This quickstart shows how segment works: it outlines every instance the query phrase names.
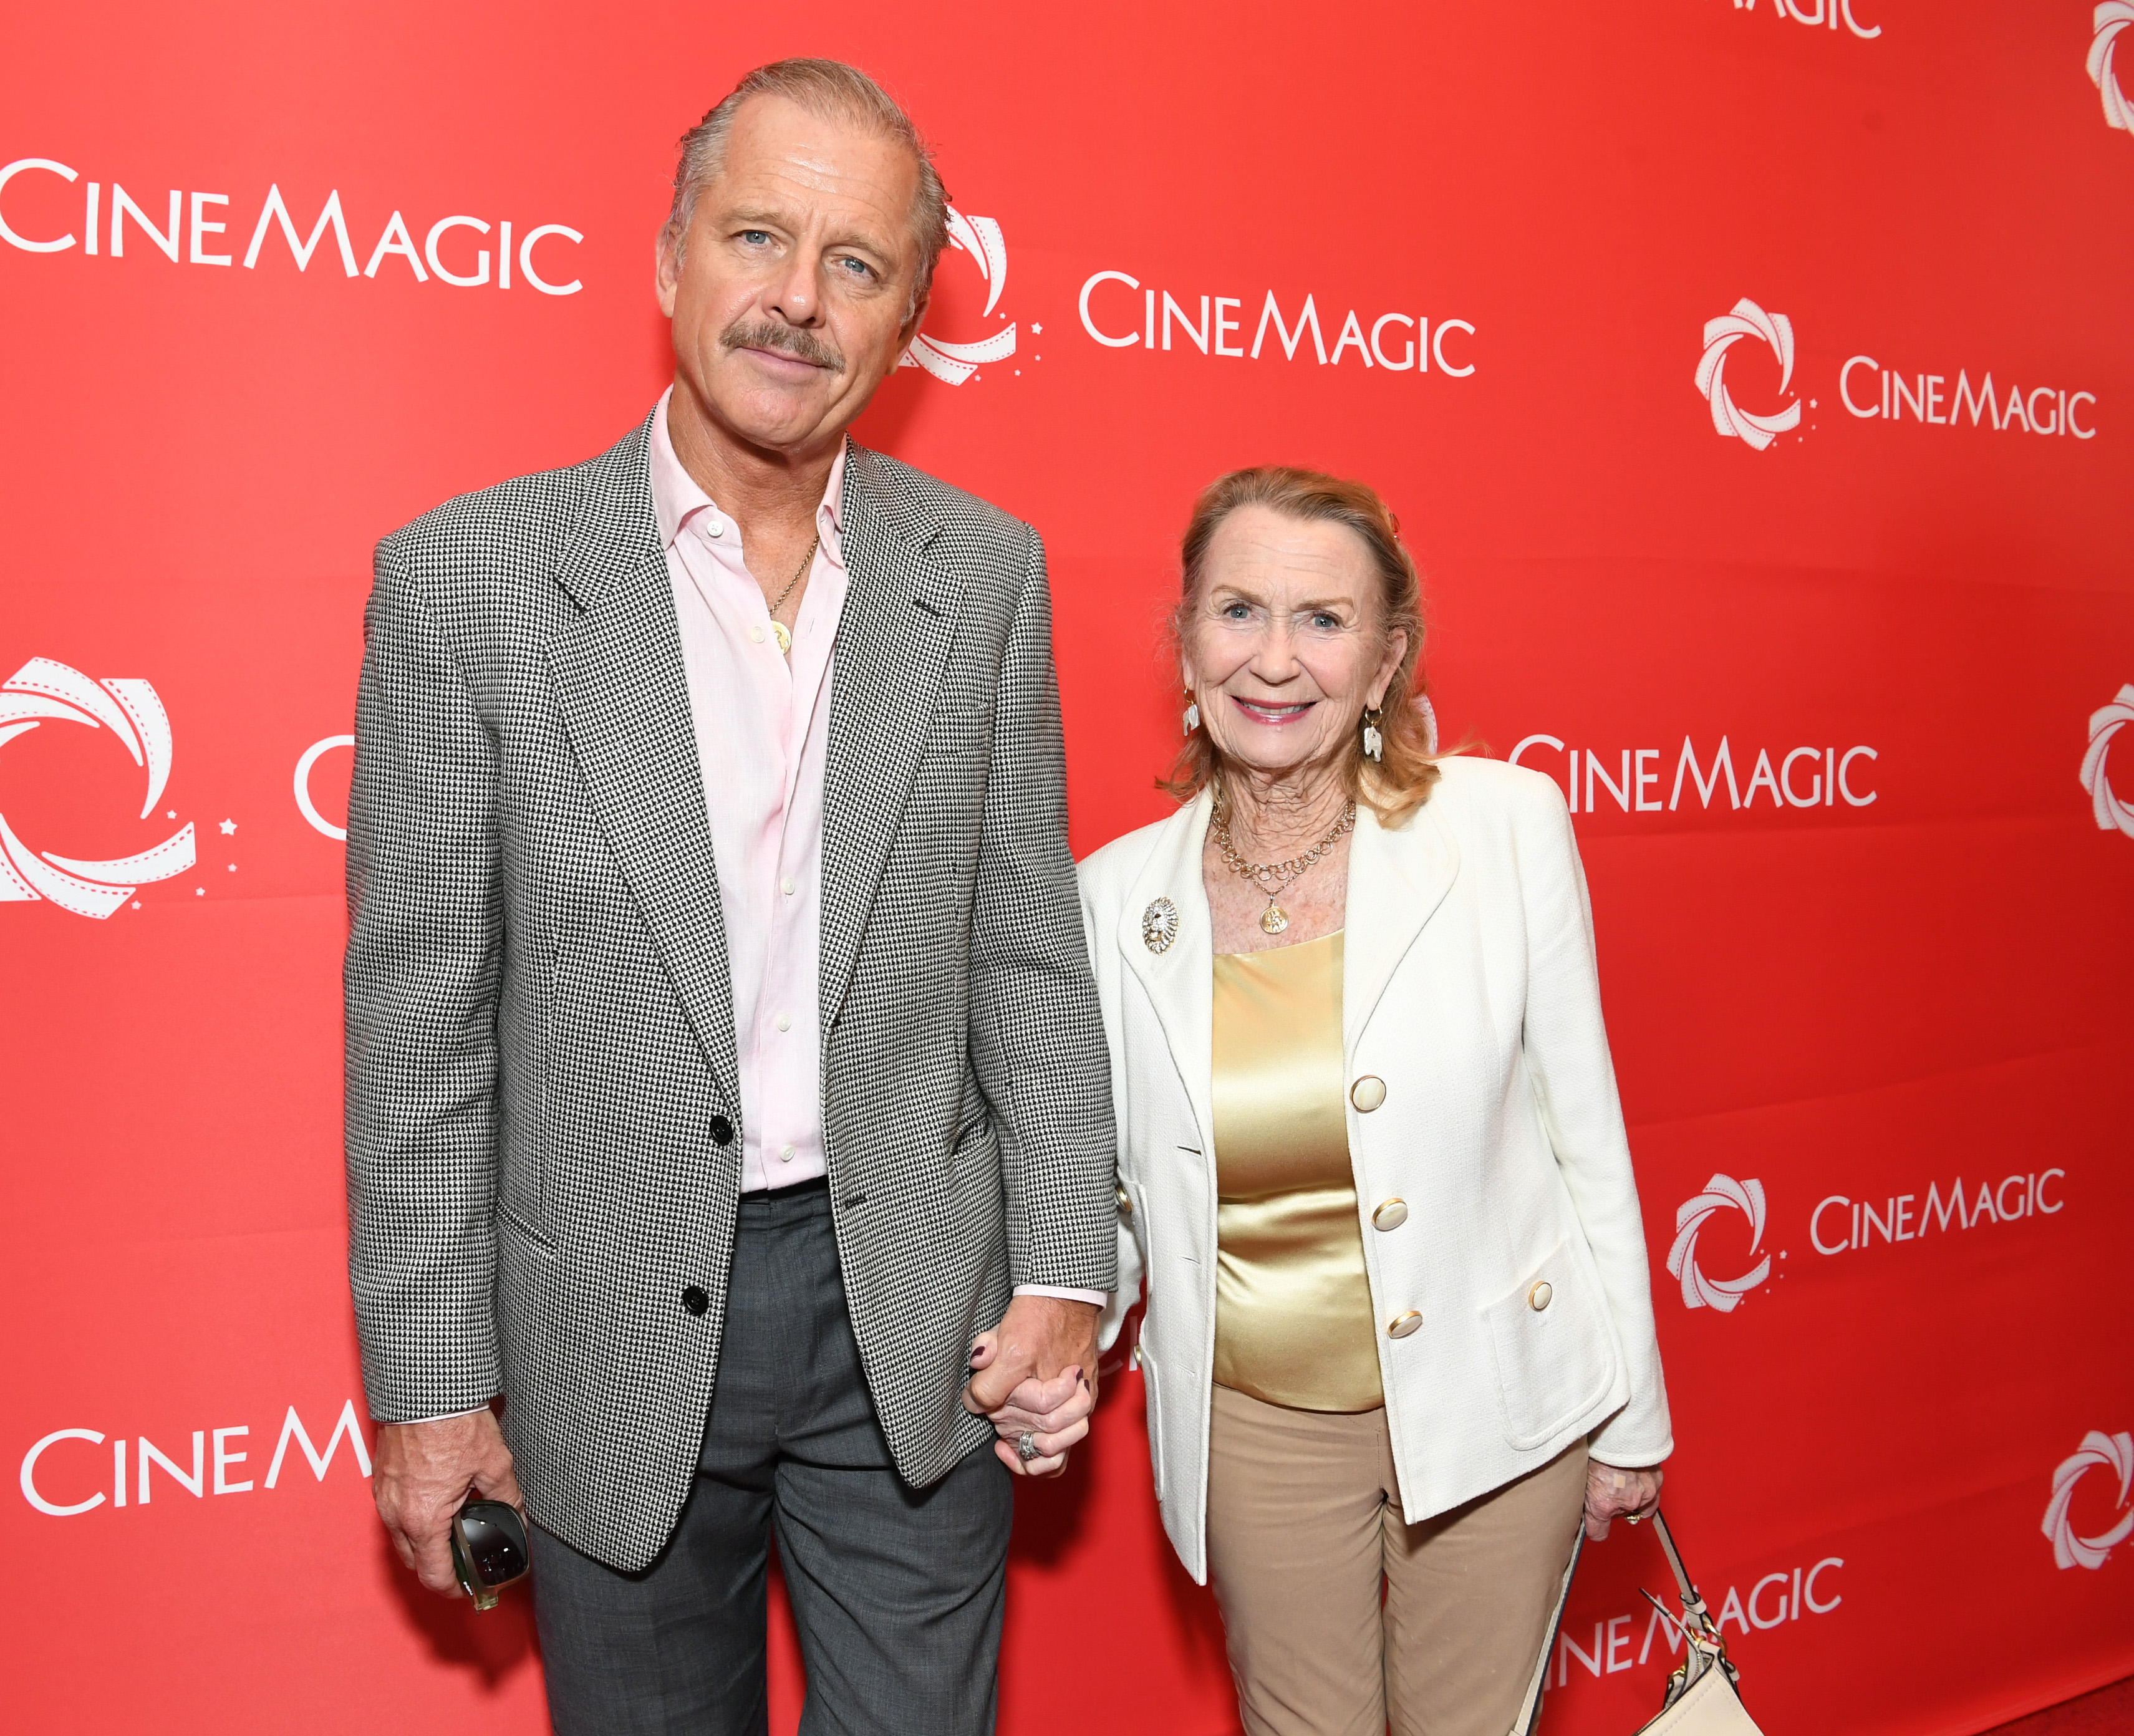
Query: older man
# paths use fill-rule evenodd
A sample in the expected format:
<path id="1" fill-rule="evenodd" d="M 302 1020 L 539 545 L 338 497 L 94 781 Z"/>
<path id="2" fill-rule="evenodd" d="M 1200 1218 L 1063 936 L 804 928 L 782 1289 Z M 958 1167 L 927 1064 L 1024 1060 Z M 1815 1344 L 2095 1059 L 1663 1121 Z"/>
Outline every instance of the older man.
<path id="1" fill-rule="evenodd" d="M 870 79 L 838 62 L 795 60 L 753 72 L 686 137 L 656 276 L 677 358 L 673 386 L 644 423 L 601 456 L 447 503 L 380 544 L 367 624 L 350 831 L 347 1070 L 352 1282 L 379 1442 L 375 1498 L 400 1555 L 433 1589 L 452 1589 L 448 1522 L 471 1491 L 525 1503 L 553 1715 L 559 1732 L 762 1731 L 767 1551 L 775 1529 L 810 1680 L 804 1730 L 951 1733 L 992 1729 L 1013 1471 L 1056 1471 L 1094 1401 L 1096 1316 L 1115 1273 L 1108 1075 L 1065 841 L 1061 752 L 1043 549 L 1030 528 L 845 436 L 920 324 L 944 233 L 945 195 L 911 122 Z M 987 1410 L 1028 1420 L 989 1451 Z"/>

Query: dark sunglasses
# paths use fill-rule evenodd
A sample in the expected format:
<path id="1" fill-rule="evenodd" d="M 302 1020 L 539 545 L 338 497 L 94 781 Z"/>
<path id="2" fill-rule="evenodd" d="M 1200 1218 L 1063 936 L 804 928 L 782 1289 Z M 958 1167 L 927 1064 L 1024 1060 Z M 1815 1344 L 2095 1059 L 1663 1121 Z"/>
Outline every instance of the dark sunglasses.
<path id="1" fill-rule="evenodd" d="M 478 1499 L 467 1502 L 454 1517 L 450 1531 L 456 1575 L 478 1612 L 497 1608 L 500 1588 L 524 1577 L 530 1570 L 530 1555 L 524 1520 L 517 1510 L 505 1502 Z"/>

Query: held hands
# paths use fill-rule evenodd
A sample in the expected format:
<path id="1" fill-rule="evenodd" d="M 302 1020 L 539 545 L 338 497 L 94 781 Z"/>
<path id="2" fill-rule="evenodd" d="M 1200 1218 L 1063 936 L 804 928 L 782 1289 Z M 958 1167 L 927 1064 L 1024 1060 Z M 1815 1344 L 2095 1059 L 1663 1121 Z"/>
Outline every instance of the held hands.
<path id="1" fill-rule="evenodd" d="M 449 1537 L 452 1519 L 471 1492 L 524 1509 L 511 1457 L 495 1415 L 485 1409 L 461 1416 L 408 1424 L 382 1424 L 379 1426 L 373 1482 L 374 1498 L 397 1553 L 427 1589 L 450 1596 L 463 1595 L 454 1571 Z"/>
<path id="2" fill-rule="evenodd" d="M 1012 1473 L 1033 1477 L 1055 1477 L 1065 1469 L 1069 1449 L 1087 1436 L 1097 1395 L 1098 1308 L 1087 1303 L 1040 1295 L 1015 1296 L 997 1327 L 978 1338 L 970 1355 L 972 1375 L 963 1399 L 968 1410 L 989 1417 L 997 1429 L 996 1454 Z M 1026 1433 L 1032 1437 L 1036 1455 L 1025 1461 L 1016 1446 Z"/>
<path id="3" fill-rule="evenodd" d="M 1660 1468 L 1622 1469 L 1595 1460 L 1590 1462 L 1585 1504 L 1585 1525 L 1586 1538 L 1597 1542 L 1608 1536 L 1611 1522 L 1619 1517 L 1634 1522 L 1650 1516 L 1657 1508 L 1664 1473 Z"/>

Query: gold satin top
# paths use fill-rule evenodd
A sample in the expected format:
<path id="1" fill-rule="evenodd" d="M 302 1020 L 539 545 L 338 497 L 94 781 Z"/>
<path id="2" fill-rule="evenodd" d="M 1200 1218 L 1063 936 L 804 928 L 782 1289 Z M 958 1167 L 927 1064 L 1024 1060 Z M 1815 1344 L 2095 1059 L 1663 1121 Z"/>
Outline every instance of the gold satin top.
<path id="1" fill-rule="evenodd" d="M 1354 1413 L 1381 1408 L 1383 1399 L 1346 1129 L 1342 1017 L 1344 935 L 1339 932 L 1311 943 L 1214 958 L 1213 1094 L 1219 1223 L 1214 1382 L 1277 1406 L 1307 1410 Z"/>

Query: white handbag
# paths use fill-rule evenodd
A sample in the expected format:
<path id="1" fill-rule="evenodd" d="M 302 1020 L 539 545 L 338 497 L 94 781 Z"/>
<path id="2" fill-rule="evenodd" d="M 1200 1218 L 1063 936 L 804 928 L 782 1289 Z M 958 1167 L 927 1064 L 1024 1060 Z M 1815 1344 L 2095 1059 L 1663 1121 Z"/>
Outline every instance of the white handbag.
<path id="1" fill-rule="evenodd" d="M 1684 1661 L 1668 1676 L 1662 1710 L 1639 1730 L 1638 1736 L 1762 1736 L 1737 1695 L 1738 1670 L 1727 1656 L 1719 1629 L 1691 1580 L 1663 1518 L 1656 1509 L 1651 1519 L 1678 1584 L 1683 1614 L 1678 1621 L 1649 1592 L 1644 1594 L 1685 1642 Z M 1557 1606 L 1523 1702 L 1509 1736 L 1535 1736 L 1540 1722 L 1543 1692 L 1563 1613 L 1584 1541 L 1583 1521 L 1564 1574 Z"/>

